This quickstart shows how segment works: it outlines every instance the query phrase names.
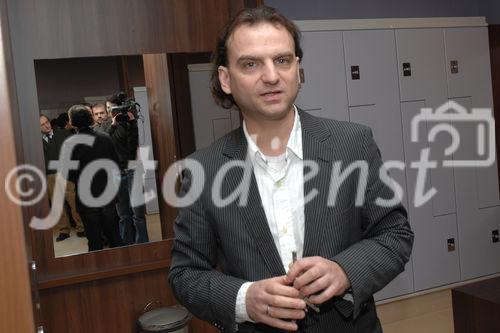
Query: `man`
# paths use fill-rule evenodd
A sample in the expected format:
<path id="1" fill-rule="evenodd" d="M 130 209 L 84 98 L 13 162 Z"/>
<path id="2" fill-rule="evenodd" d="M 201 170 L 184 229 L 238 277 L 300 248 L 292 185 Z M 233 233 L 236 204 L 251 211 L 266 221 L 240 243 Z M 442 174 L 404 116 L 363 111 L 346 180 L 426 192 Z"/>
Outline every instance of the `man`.
<path id="1" fill-rule="evenodd" d="M 215 69 L 211 81 L 212 92 L 217 102 L 225 108 L 236 106 L 244 118 L 243 126 L 220 139 L 207 149 L 196 152 L 190 157 L 203 165 L 206 180 L 199 196 L 192 204 L 180 210 L 174 226 L 175 236 L 169 280 L 177 299 L 198 317 L 211 322 L 223 331 L 258 332 L 275 332 L 281 330 L 308 332 L 381 332 L 372 295 L 382 288 L 401 272 L 409 258 L 413 239 L 404 208 L 399 204 L 388 207 L 377 206 L 376 198 L 391 199 L 395 193 L 377 177 L 382 163 L 369 129 L 361 125 L 316 118 L 297 109 L 294 104 L 300 85 L 299 62 L 302 55 L 299 38 L 300 34 L 294 24 L 271 7 L 260 7 L 256 9 L 245 9 L 226 25 L 219 37 L 214 58 Z M 339 181 L 331 178 L 338 161 L 343 169 L 357 161 L 367 164 L 367 184 L 362 205 L 355 204 L 359 182 L 358 172 L 351 173 L 342 183 L 332 205 L 329 196 Z M 199 171 L 183 172 L 180 197 L 190 196 L 191 187 L 198 191 Z M 252 168 L 248 189 L 241 190 L 246 178 L 245 167 L 232 167 L 221 181 L 218 172 L 228 163 L 248 160 Z M 238 192 L 240 197 L 219 209 L 222 200 Z"/>
<path id="2" fill-rule="evenodd" d="M 109 130 L 112 121 L 108 114 L 107 110 L 105 105 L 101 103 L 98 103 L 92 106 L 92 114 L 95 122 L 94 127 L 95 130 L 103 132 L 107 132 Z"/>
<path id="3" fill-rule="evenodd" d="M 76 132 L 76 130 L 72 128 L 72 127 L 69 122 L 69 117 L 67 113 L 68 112 L 63 112 L 57 117 L 57 121 L 61 129 L 64 129 L 68 131 L 73 134 L 77 133 Z"/>
<path id="4" fill-rule="evenodd" d="M 104 201 L 102 205 L 96 207 L 87 203 L 82 196 L 82 193 L 90 193 L 93 198 L 99 198 L 110 184 L 114 180 L 109 177 L 107 172 L 101 168 L 93 175 L 86 174 L 91 179 L 81 179 L 87 166 L 92 163 L 99 160 L 110 160 L 114 162 L 116 167 L 109 170 L 109 174 L 118 176 L 119 170 L 117 165 L 118 159 L 111 140 L 107 134 L 97 132 L 92 128 L 93 122 L 93 118 L 90 107 L 83 105 L 75 105 L 70 108 L 68 112 L 71 125 L 76 129 L 78 134 L 71 137 L 68 141 L 77 140 L 80 135 L 86 135 L 94 137 L 94 141 L 92 146 L 81 144 L 77 144 L 73 151 L 72 159 L 78 161 L 78 169 L 69 171 L 68 179 L 76 184 L 76 190 L 77 194 L 76 201 L 76 206 L 85 226 L 86 235 L 88 240 L 88 251 L 94 251 L 104 249 L 102 234 L 106 237 L 110 247 L 122 246 L 123 243 L 120 237 L 118 226 L 118 219 L 115 208 L 115 197 L 111 198 L 103 198 Z M 82 188 L 82 186 L 89 186 L 89 188 Z"/>
<path id="5" fill-rule="evenodd" d="M 63 129 L 53 129 L 48 117 L 44 115 L 40 115 L 40 125 L 41 131 L 47 179 L 48 191 L 49 197 L 52 198 L 53 194 L 57 171 L 49 168 L 49 162 L 58 160 L 61 148 L 63 143 L 71 134 L 70 132 Z M 59 233 L 55 240 L 58 242 L 62 241 L 70 237 L 70 219 L 73 218 L 75 222 L 75 228 L 78 237 L 85 237 L 84 228 L 80 216 L 76 211 L 75 202 L 75 195 L 74 184 L 68 181 L 65 194 L 65 202 L 67 202 L 70 208 L 71 216 L 67 210 L 64 210 L 57 225 L 57 229 Z"/>
<path id="6" fill-rule="evenodd" d="M 125 245 L 137 243 L 144 243 L 149 241 L 145 215 L 146 211 L 144 204 L 133 204 L 132 195 L 142 195 L 142 193 L 132 194 L 134 176 L 143 177 L 134 167 L 129 167 L 129 161 L 135 161 L 139 142 L 137 120 L 134 115 L 130 110 L 124 114 L 120 109 L 126 97 L 123 93 L 119 93 L 110 97 L 106 102 L 106 107 L 111 118 L 111 125 L 106 131 L 110 135 L 119 158 L 119 164 L 121 171 L 121 181 L 116 206 L 119 217 L 120 234 Z"/>

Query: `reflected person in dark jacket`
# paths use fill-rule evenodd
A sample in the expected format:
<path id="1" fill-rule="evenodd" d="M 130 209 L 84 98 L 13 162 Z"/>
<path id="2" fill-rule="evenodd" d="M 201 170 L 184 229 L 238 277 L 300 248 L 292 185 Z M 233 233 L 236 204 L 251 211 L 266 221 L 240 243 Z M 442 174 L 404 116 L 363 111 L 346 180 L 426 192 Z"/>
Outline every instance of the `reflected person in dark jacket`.
<path id="1" fill-rule="evenodd" d="M 106 134 L 97 132 L 92 128 L 93 118 L 90 109 L 83 105 L 73 105 L 68 112 L 71 125 L 76 128 L 78 134 L 71 137 L 67 142 L 68 144 L 72 140 L 79 140 L 83 134 L 94 137 L 93 145 L 77 144 L 73 150 L 72 155 L 73 160 L 79 161 L 78 168 L 69 172 L 69 180 L 75 182 L 77 195 L 76 202 L 77 210 L 82 218 L 88 240 L 89 251 L 93 251 L 103 249 L 102 235 L 107 237 L 110 247 L 123 246 L 118 227 L 118 217 L 115 209 L 117 181 L 112 179 L 119 176 L 118 157 L 110 137 Z M 109 186 L 115 189 L 114 194 L 107 198 L 106 193 Z M 93 165 L 97 167 L 96 173 L 88 173 Z M 93 199 L 97 199 L 97 204 L 88 201 L 89 196 Z"/>

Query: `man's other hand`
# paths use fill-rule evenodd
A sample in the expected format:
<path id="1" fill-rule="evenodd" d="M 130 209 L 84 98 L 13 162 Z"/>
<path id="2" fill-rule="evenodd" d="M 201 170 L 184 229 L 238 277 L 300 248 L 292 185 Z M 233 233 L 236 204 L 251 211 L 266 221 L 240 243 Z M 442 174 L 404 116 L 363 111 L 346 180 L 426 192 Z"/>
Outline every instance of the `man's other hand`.
<path id="1" fill-rule="evenodd" d="M 293 287 L 299 291 L 302 296 L 308 297 L 310 302 L 314 304 L 321 304 L 336 296 L 342 295 L 350 287 L 350 283 L 346 274 L 342 267 L 335 262 L 321 257 L 316 256 L 304 258 L 297 261 L 292 265 L 287 275 L 287 279 L 286 283 L 293 283 Z"/>
<path id="2" fill-rule="evenodd" d="M 305 318 L 306 303 L 301 298 L 298 290 L 291 286 L 286 276 L 281 276 L 273 278 L 259 281 L 252 284 L 249 288 L 246 295 L 246 309 L 249 316 L 252 320 L 280 329 L 294 331 L 298 329 L 298 325 L 293 321 Z"/>

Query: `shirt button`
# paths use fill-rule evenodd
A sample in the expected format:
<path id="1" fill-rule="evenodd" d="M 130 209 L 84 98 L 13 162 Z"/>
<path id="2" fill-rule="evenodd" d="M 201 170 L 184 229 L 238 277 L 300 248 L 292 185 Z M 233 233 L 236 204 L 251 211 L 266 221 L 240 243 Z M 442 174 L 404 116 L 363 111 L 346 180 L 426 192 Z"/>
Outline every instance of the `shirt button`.
<path id="1" fill-rule="evenodd" d="M 280 188 L 281 187 L 283 182 L 282 181 L 281 179 L 280 181 L 276 182 L 276 187 Z"/>

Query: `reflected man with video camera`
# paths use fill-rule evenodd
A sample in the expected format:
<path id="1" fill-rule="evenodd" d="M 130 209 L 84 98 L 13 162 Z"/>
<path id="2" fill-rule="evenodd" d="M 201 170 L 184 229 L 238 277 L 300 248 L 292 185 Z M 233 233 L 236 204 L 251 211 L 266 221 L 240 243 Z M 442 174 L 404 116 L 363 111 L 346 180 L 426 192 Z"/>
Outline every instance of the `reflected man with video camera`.
<path id="1" fill-rule="evenodd" d="M 108 132 L 111 137 L 119 158 L 119 164 L 121 171 L 121 182 L 116 206 L 120 221 L 120 232 L 123 242 L 127 245 L 137 243 L 144 243 L 149 241 L 146 223 L 144 204 L 136 205 L 131 205 L 135 200 L 130 200 L 133 196 L 132 190 L 133 180 L 137 170 L 133 167 L 129 167 L 129 161 L 135 161 L 139 142 L 138 135 L 137 116 L 134 102 L 126 97 L 125 93 L 118 93 L 110 97 L 106 102 L 106 107 L 112 119 L 112 122 Z M 137 177 L 143 176 L 137 172 Z M 135 195 L 139 195 L 143 193 L 136 193 Z"/>

